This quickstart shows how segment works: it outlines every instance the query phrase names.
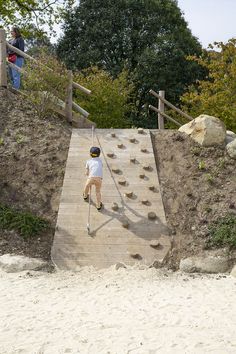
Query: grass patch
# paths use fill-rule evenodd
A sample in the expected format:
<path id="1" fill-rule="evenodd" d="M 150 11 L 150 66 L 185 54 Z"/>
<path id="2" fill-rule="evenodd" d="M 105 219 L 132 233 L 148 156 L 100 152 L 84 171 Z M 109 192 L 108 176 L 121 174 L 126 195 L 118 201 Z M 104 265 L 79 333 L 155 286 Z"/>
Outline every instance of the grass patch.
<path id="1" fill-rule="evenodd" d="M 45 220 L 32 214 L 28 212 L 21 212 L 6 206 L 0 204 L 0 229 L 5 230 L 15 230 L 25 239 L 36 236 L 49 227 L 49 223 Z"/>
<path id="2" fill-rule="evenodd" d="M 228 246 L 232 248 L 236 248 L 236 215 L 232 214 L 229 214 L 219 219 L 215 222 L 209 226 L 210 237 L 209 244 L 211 246 L 216 246 L 220 247 L 224 246 Z"/>

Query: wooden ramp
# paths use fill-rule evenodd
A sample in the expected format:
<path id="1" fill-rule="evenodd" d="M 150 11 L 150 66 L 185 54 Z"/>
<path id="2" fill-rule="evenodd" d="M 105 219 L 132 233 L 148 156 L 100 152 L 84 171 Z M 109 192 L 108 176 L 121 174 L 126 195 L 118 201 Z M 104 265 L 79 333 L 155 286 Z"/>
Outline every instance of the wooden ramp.
<path id="1" fill-rule="evenodd" d="M 151 265 L 156 261 L 162 261 L 170 248 L 170 240 L 167 227 L 153 151 L 151 139 L 149 131 L 133 129 L 119 130 L 100 129 L 95 131 L 94 144 L 102 149 L 101 155 L 104 171 L 102 193 L 104 207 L 99 213 L 95 206 L 95 191 L 92 189 L 92 194 L 90 236 L 87 232 L 88 203 L 84 201 L 82 196 L 85 179 L 85 161 L 90 158 L 89 151 L 92 144 L 91 129 L 74 129 L 72 133 L 57 222 L 52 252 L 52 260 L 59 269 L 67 269 L 76 270 L 79 266 L 92 265 L 98 268 L 105 268 L 120 262 L 130 265 L 137 263 Z M 113 210 L 113 203 L 117 203 L 119 210 Z"/>

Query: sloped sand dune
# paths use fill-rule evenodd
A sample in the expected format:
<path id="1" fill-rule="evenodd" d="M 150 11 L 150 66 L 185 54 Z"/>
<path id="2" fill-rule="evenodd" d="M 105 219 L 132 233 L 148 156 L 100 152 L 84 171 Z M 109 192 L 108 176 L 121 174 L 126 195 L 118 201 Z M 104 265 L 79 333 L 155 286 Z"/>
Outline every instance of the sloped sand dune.
<path id="1" fill-rule="evenodd" d="M 134 354 L 175 353 L 236 353 L 236 279 L 229 276 L 218 276 L 187 275 L 152 269 L 142 269 L 132 268 L 115 270 L 110 268 L 104 271 L 97 271 L 92 268 L 84 268 L 79 273 L 63 272 L 50 274 L 27 272 L 19 274 L 12 274 L 0 273 L 0 354 L 26 353 L 49 354 L 60 353 L 123 354 L 130 353 Z"/>

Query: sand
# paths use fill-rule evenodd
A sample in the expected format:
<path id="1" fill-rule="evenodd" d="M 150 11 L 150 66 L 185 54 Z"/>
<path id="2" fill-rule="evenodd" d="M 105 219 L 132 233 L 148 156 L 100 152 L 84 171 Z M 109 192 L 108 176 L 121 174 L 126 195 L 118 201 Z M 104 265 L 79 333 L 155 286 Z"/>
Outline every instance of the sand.
<path id="1" fill-rule="evenodd" d="M 79 273 L 65 272 L 48 273 L 28 272 L 14 274 L 0 273 L 0 354 L 22 353 L 39 354 L 74 353 L 109 354 L 199 353 L 236 353 L 236 279 L 230 276 L 188 275 L 153 269 L 141 269 L 133 268 L 116 270 L 112 269 L 97 271 L 92 268 L 83 268 Z"/>

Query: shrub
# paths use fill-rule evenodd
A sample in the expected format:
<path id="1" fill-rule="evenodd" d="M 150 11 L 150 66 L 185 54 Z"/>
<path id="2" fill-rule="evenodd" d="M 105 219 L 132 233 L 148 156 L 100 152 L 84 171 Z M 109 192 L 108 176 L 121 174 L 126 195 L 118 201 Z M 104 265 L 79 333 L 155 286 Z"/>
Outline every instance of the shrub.
<path id="1" fill-rule="evenodd" d="M 28 212 L 23 212 L 17 211 L 9 207 L 0 204 L 0 229 L 5 230 L 14 230 L 18 232 L 23 238 L 27 238 L 32 237 L 37 235 L 49 227 L 49 225 L 47 221 Z"/>
<path id="2" fill-rule="evenodd" d="M 23 88 L 27 96 L 33 104 L 36 110 L 38 115 L 42 118 L 46 117 L 51 110 L 52 105 L 57 103 L 59 99 L 65 102 L 67 84 L 68 82 L 67 75 L 67 71 L 64 65 L 57 60 L 54 56 L 50 55 L 45 51 L 42 51 L 37 57 L 37 61 L 27 61 L 26 67 L 25 69 L 27 73 L 24 78 L 23 83 Z"/>
<path id="3" fill-rule="evenodd" d="M 209 226 L 210 237 L 209 244 L 209 245 L 216 246 L 228 246 L 232 248 L 236 248 L 236 215 L 232 214 L 229 214 L 219 219 Z"/>
<path id="4" fill-rule="evenodd" d="M 78 72 L 74 74 L 74 81 L 92 90 L 92 93 L 89 97 L 81 93 L 77 90 L 75 93 L 75 99 L 79 99 L 79 104 L 90 113 L 90 119 L 96 123 L 98 128 L 126 128 L 131 127 L 131 123 L 128 117 L 133 107 L 130 103 L 129 104 L 133 89 L 133 85 L 129 83 L 127 71 L 123 70 L 119 76 L 115 79 L 107 72 L 96 67 L 91 67 L 78 73 Z"/>

